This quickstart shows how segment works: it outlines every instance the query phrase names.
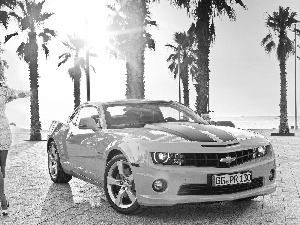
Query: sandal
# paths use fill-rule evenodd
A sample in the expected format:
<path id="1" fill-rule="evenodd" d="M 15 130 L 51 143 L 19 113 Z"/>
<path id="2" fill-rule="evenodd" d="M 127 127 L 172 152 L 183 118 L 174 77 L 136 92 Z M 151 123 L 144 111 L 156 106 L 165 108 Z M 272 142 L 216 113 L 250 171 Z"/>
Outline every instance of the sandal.
<path id="1" fill-rule="evenodd" d="M 8 216 L 8 210 L 6 209 L 7 210 L 2 210 L 2 216 Z M 6 205 L 8 209 L 9 206 L 9 202 L 6 198 Z M 4 196 L 5 196 L 5 195 L 4 194 Z"/>

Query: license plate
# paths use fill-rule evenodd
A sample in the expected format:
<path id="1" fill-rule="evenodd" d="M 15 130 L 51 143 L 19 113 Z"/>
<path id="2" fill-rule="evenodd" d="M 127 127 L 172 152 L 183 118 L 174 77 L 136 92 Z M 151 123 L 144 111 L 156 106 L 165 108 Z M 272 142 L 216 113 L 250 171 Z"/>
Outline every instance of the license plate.
<path id="1" fill-rule="evenodd" d="M 212 186 L 218 186 L 233 185 L 238 184 L 251 183 L 252 175 L 253 174 L 249 171 L 245 172 L 231 174 L 213 175 L 212 176 Z"/>

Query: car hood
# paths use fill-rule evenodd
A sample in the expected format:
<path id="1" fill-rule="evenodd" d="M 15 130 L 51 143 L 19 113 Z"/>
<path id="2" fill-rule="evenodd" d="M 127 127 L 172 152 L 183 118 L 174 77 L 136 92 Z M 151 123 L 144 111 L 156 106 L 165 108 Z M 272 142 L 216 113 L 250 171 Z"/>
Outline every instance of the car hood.
<path id="1" fill-rule="evenodd" d="M 130 129 L 122 130 L 122 133 L 130 133 L 130 137 L 136 139 L 143 141 L 173 142 L 181 142 L 185 141 L 190 142 L 200 142 L 202 145 L 227 146 L 239 144 L 240 141 L 259 137 L 259 139 L 264 137 L 252 132 L 245 130 L 229 127 L 225 127 L 185 122 L 181 123 L 175 122 L 177 123 L 158 123 L 148 124 L 143 127 L 145 128 L 134 129 Z"/>

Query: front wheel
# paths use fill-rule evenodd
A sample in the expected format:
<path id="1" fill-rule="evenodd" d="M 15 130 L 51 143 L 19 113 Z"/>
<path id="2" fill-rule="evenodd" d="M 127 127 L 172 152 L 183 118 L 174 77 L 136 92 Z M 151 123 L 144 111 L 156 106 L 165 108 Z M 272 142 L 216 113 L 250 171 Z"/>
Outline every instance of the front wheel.
<path id="1" fill-rule="evenodd" d="M 61 165 L 58 151 L 56 145 L 54 141 L 51 141 L 51 142 L 48 147 L 47 151 L 48 155 L 48 169 L 51 180 L 55 183 L 68 183 L 72 178 L 72 176 L 70 175 L 65 173 Z"/>
<path id="2" fill-rule="evenodd" d="M 106 197 L 109 203 L 114 209 L 120 213 L 125 214 L 131 214 L 137 211 L 140 207 L 137 201 L 136 194 L 134 179 L 130 165 L 126 159 L 125 155 L 116 155 L 110 160 L 105 169 L 104 186 Z"/>

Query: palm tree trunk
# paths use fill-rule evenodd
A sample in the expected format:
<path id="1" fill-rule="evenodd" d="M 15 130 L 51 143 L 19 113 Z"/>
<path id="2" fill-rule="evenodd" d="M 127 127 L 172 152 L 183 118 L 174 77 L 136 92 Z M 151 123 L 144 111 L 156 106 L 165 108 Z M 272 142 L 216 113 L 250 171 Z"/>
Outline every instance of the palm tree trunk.
<path id="1" fill-rule="evenodd" d="M 289 133 L 288 119 L 287 114 L 287 90 L 286 71 L 286 63 L 285 59 L 280 59 L 280 82 L 281 80 L 280 87 L 281 87 L 280 92 L 280 105 L 279 103 L 280 109 L 280 118 L 279 133 L 283 134 L 285 133 Z"/>
<path id="2" fill-rule="evenodd" d="M 184 105 L 188 107 L 189 107 L 189 76 L 188 69 L 186 66 L 182 72 L 181 76 L 183 87 L 183 93 Z"/>
<path id="3" fill-rule="evenodd" d="M 74 80 L 74 109 L 76 109 L 80 104 L 80 80 L 81 80 L 80 77 L 75 79 Z"/>
<path id="4" fill-rule="evenodd" d="M 81 72 L 80 67 L 77 65 L 75 65 L 74 68 L 74 109 L 76 109 L 80 104 L 81 99 L 80 98 L 80 88 Z"/>
<path id="5" fill-rule="evenodd" d="M 132 98 L 137 99 L 143 99 L 145 98 L 145 94 L 144 73 L 144 63 L 145 45 L 141 45 L 141 41 L 140 44 L 136 45 L 137 50 L 134 50 L 132 54 L 128 57 L 127 58 L 126 67 L 127 71 L 126 90 L 126 98 L 128 99 Z"/>
<path id="6" fill-rule="evenodd" d="M 209 20 L 207 21 L 197 21 L 196 26 L 196 32 L 195 30 L 198 45 L 197 52 L 197 65 L 199 70 L 195 77 L 196 84 L 194 84 L 197 96 L 196 97 L 196 105 L 195 103 L 196 110 L 199 115 L 208 113 L 208 104 L 209 98 L 208 100 L 209 92 L 209 65 L 210 43 L 210 39 L 208 31 L 209 29 Z"/>
<path id="7" fill-rule="evenodd" d="M 30 45 L 29 53 L 30 57 L 29 61 L 30 83 L 31 96 L 30 98 L 31 122 L 30 141 L 41 141 L 41 126 L 39 112 L 39 108 L 38 89 L 39 85 L 38 84 L 38 47 L 36 37 L 36 33 L 34 32 L 30 32 L 29 35 L 29 47 Z"/>
<path id="8" fill-rule="evenodd" d="M 131 1 L 130 5 L 134 22 L 134 28 L 140 28 L 142 31 L 138 32 L 131 36 L 130 45 L 131 48 L 126 57 L 127 78 L 126 85 L 126 98 L 144 99 L 145 97 L 144 69 L 145 63 L 144 64 L 145 57 L 144 59 L 146 45 L 144 36 L 145 30 L 144 24 L 147 16 L 147 1 L 140 0 L 136 1 Z"/>

